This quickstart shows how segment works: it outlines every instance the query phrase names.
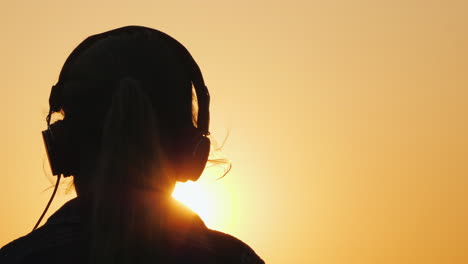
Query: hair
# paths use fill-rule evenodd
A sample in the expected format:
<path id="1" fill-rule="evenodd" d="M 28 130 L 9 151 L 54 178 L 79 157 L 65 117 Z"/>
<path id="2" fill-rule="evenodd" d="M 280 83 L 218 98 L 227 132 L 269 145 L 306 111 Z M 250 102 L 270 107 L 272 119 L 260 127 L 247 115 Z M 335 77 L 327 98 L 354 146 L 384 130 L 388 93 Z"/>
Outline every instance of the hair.
<path id="1" fill-rule="evenodd" d="M 151 199 L 151 193 L 155 190 L 164 193 L 170 191 L 175 181 L 170 173 L 165 172 L 163 167 L 165 156 L 161 149 L 157 121 L 151 103 L 140 87 L 137 81 L 127 78 L 120 81 L 120 86 L 113 96 L 111 105 L 104 122 L 101 149 L 97 171 L 92 180 L 90 186 L 94 204 L 93 211 L 91 255 L 93 263 L 137 263 L 149 257 L 156 257 L 160 259 L 167 259 L 165 244 L 168 228 L 162 216 L 166 213 L 161 207 L 163 196 L 155 197 L 151 203 L 145 203 L 145 200 Z"/>
<path id="2" fill-rule="evenodd" d="M 79 173 L 73 176 L 77 194 L 92 199 L 93 211 L 88 227 L 92 237 L 90 257 L 92 263 L 139 263 L 150 257 L 166 260 L 171 237 L 168 233 L 173 227 L 168 215 L 167 199 L 175 186 L 174 166 L 178 161 L 178 153 L 186 146 L 196 129 L 196 117 L 192 102 L 196 99 L 190 78 L 185 69 L 178 51 L 165 39 L 143 30 L 139 32 L 111 35 L 97 41 L 78 55 L 72 53 L 73 61 L 65 64 L 60 79 L 65 80 L 61 94 L 61 112 L 71 139 L 70 145 L 76 152 L 79 162 Z"/>

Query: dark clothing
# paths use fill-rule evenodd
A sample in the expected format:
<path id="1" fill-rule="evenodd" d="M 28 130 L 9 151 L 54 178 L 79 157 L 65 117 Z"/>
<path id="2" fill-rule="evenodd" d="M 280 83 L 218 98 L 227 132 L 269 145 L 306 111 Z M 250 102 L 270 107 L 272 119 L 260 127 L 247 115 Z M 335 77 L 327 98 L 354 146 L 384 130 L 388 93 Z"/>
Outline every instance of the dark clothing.
<path id="1" fill-rule="evenodd" d="M 49 218 L 45 225 L 26 235 L 8 244 L 0 249 L 0 264 L 24 263 L 45 263 L 49 264 L 60 263 L 73 264 L 77 263 L 84 264 L 89 262 L 89 250 L 90 237 L 83 227 L 83 217 L 89 210 L 79 198 L 75 198 L 65 204 Z M 183 247 L 175 250 L 170 263 L 226 263 L 249 264 L 260 264 L 264 263 L 249 246 L 236 238 L 224 233 L 208 229 L 196 214 L 190 230 L 183 235 L 177 234 L 179 240 L 184 240 Z M 156 261 L 153 263 L 162 263 Z"/>

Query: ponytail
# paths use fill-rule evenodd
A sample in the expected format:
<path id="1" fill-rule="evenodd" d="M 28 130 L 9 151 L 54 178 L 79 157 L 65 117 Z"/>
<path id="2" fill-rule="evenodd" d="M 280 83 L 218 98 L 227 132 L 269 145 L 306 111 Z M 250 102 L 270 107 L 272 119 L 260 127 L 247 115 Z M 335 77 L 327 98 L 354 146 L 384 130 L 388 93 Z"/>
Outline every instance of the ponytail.
<path id="1" fill-rule="evenodd" d="M 163 239 L 162 228 L 163 222 L 162 218 L 155 217 L 155 212 L 161 200 L 150 198 L 154 191 L 170 193 L 174 181 L 169 178 L 171 174 L 164 172 L 163 165 L 165 157 L 161 147 L 157 120 L 150 99 L 139 82 L 131 78 L 123 78 L 118 84 L 113 96 L 111 104 L 106 116 L 102 133 L 101 147 L 96 172 L 92 180 L 90 188 L 93 205 L 93 215 L 90 225 L 91 236 L 92 240 L 90 252 L 91 263 L 137 263 L 152 255 L 163 253 L 153 250 L 145 249 L 146 245 L 152 245 L 162 249 L 159 245 Z"/>

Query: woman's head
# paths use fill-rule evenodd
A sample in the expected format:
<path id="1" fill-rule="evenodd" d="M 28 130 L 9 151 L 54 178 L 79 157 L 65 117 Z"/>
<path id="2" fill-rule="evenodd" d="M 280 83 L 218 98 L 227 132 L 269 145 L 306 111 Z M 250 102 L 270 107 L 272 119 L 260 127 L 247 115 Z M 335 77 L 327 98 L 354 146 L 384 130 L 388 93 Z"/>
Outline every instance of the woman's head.
<path id="1" fill-rule="evenodd" d="M 70 159 L 68 171 L 75 176 L 75 185 L 78 192 L 101 191 L 105 181 L 108 186 L 114 184 L 118 187 L 170 188 L 177 180 L 197 179 L 205 165 L 209 149 L 209 140 L 205 137 L 208 133 L 209 111 L 209 96 L 198 67 L 186 49 L 179 43 L 164 33 L 148 28 L 132 26 L 121 28 L 89 37 L 74 50 L 67 60 L 61 72 L 59 81 L 52 91 L 50 99 L 51 112 L 60 112 L 65 116 L 62 122 L 66 132 L 66 142 Z M 196 94 L 197 106 L 191 106 Z"/>

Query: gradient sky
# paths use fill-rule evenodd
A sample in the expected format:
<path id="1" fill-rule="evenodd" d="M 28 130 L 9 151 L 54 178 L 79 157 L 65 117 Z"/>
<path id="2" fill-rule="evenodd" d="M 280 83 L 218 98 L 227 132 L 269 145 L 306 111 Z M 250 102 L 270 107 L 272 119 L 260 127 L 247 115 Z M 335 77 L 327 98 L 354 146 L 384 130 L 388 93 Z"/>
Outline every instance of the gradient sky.
<path id="1" fill-rule="evenodd" d="M 42 211 L 50 195 L 52 183 L 40 133 L 44 129 L 50 91 L 68 54 L 87 36 L 129 24 L 145 25 L 167 32 L 185 45 L 200 65 L 212 95 L 212 133 L 221 142 L 229 130 L 223 153 L 234 163 L 231 173 L 220 181 L 209 175 L 202 176 L 198 193 L 209 206 L 204 219 L 209 226 L 232 234 L 245 241 L 268 263 L 360 263 L 468 263 L 468 123 L 468 15 L 468 1 L 369 1 L 330 0 L 326 1 L 149 1 L 44 1 L 1 1 L 0 6 L 0 73 L 2 77 L 1 94 L 0 166 L 3 170 L 0 180 L 0 246 L 29 232 Z M 48 215 L 73 196 L 64 183 Z"/>

